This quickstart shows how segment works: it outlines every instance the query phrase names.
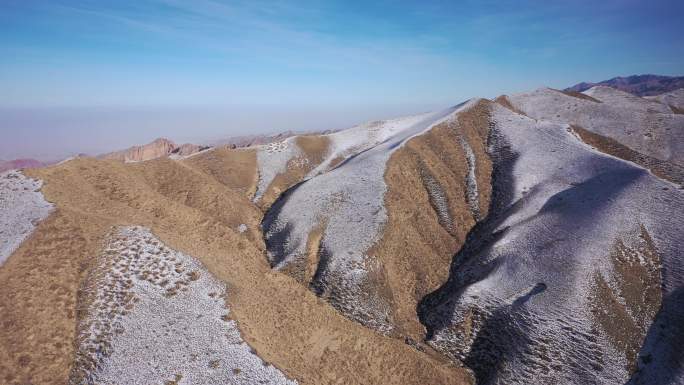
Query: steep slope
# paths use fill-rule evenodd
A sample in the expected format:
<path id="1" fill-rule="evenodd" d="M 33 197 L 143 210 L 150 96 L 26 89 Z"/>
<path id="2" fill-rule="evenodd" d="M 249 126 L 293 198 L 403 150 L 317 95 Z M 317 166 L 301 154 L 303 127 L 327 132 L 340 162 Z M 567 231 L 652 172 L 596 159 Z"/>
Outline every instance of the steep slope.
<path id="1" fill-rule="evenodd" d="M 428 131 L 409 140 L 390 157 L 384 177 L 387 188 L 384 199 L 387 215 L 387 221 L 377 242 L 369 252 L 381 265 L 391 309 L 391 318 L 395 334 L 413 343 L 421 344 L 426 331 L 418 319 L 416 309 L 419 301 L 446 280 L 452 255 L 463 245 L 467 232 L 489 211 L 491 163 L 485 151 L 488 132 L 488 113 L 485 101 L 478 101 L 472 107 L 459 112 L 455 119 L 437 125 Z"/>
<path id="2" fill-rule="evenodd" d="M 511 383 L 611 384 L 650 379 L 651 383 L 676 383 L 682 379 L 681 360 L 674 352 L 684 332 L 679 321 L 682 316 L 681 289 L 684 284 L 684 267 L 679 257 L 684 244 L 680 231 L 684 221 L 684 194 L 674 186 L 651 175 L 643 169 L 592 150 L 574 136 L 568 125 L 526 117 L 498 104 L 491 104 L 492 128 L 489 151 L 494 164 L 492 205 L 488 216 L 471 232 L 463 249 L 455 256 L 448 281 L 423 301 L 420 307 L 421 318 L 429 330 L 429 343 L 449 356 L 462 361 L 475 371 L 477 382 L 482 384 Z"/>
<path id="3" fill-rule="evenodd" d="M 310 285 L 317 294 L 324 297 L 347 316 L 379 331 L 388 332 L 392 329 L 388 299 L 383 293 L 382 271 L 375 258 L 366 253 L 377 240 L 387 219 L 387 215 L 383 200 L 386 189 L 383 176 L 386 164 L 393 151 L 409 138 L 452 116 L 455 108 L 441 112 L 376 123 L 374 129 L 387 138 L 374 147 L 359 150 L 354 142 L 345 143 L 348 150 L 336 148 L 323 164 L 328 164 L 342 153 L 354 151 L 358 152 L 330 171 L 322 173 L 289 190 L 269 211 L 263 223 L 263 230 L 269 251 L 269 259 L 272 265 L 278 269 L 290 268 L 298 271 L 308 256 L 307 243 L 311 233 L 321 232 L 316 254 L 317 261 Z"/>
<path id="4" fill-rule="evenodd" d="M 303 384 L 347 383 L 352 384 L 471 383 L 468 373 L 445 360 L 425 354 L 396 339 L 384 337 L 347 319 L 293 279 L 271 270 L 264 255 L 259 225 L 262 214 L 242 187 L 254 182 L 249 176 L 222 177 L 222 160 L 243 159 L 247 165 L 255 154 L 249 150 L 233 157 L 227 149 L 225 153 L 211 151 L 180 161 L 161 159 L 131 164 L 93 159 L 77 159 L 49 168 L 31 171 L 30 176 L 44 181 L 42 192 L 57 208 L 10 257 L 0 269 L 0 310 L 3 315 L 3 327 L 0 331 L 0 373 L 5 383 L 67 383 L 76 355 L 77 326 L 91 314 L 90 302 L 98 287 L 88 284 L 92 273 L 97 271 L 113 230 L 122 226 L 142 226 L 148 228 L 164 247 L 194 257 L 212 275 L 227 288 L 227 305 L 244 341 L 252 347 L 260 359 L 271 364 L 291 379 Z M 173 381 L 176 373 L 162 373 L 151 370 L 143 375 L 156 382 Z M 133 306 L 131 317 L 148 306 L 141 302 Z M 139 345 L 143 354 L 159 354 L 148 349 Z"/>
<path id="5" fill-rule="evenodd" d="M 586 82 L 580 83 L 566 89 L 566 91 L 583 92 L 595 86 L 606 86 L 640 96 L 651 96 L 666 93 L 677 89 L 684 88 L 684 76 L 675 77 L 655 75 L 633 75 L 626 77 L 617 77 L 596 83 L 588 83 Z"/>
<path id="6" fill-rule="evenodd" d="M 169 140 L 164 138 L 159 138 L 147 144 L 138 146 L 133 146 L 127 149 L 109 153 L 99 156 L 103 159 L 110 159 L 128 162 L 135 162 L 144 161 L 157 158 L 171 154 L 173 150 L 177 147 L 176 144 Z"/>

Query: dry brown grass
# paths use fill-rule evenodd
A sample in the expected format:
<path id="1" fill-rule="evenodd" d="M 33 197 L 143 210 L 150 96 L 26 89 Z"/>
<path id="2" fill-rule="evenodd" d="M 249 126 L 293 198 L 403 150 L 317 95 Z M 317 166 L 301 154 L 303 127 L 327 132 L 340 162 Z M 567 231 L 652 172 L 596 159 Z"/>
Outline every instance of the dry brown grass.
<path id="1" fill-rule="evenodd" d="M 252 149 L 231 149 L 227 147 L 221 147 L 191 157 L 183 161 L 184 164 L 197 169 L 213 177 L 220 183 L 232 190 L 238 191 L 251 198 L 256 191 L 258 180 L 257 169 L 256 150 Z"/>
<path id="2" fill-rule="evenodd" d="M 268 209 L 283 192 L 303 180 L 306 175 L 323 161 L 328 151 L 329 144 L 329 140 L 327 136 L 313 135 L 296 136 L 296 144 L 302 150 L 303 155 L 290 160 L 286 172 L 278 174 L 269 185 L 263 195 L 258 204 L 264 211 Z"/>
<path id="3" fill-rule="evenodd" d="M 479 205 L 482 209 L 482 215 L 486 215 L 490 197 L 491 162 L 485 152 L 488 129 L 488 115 L 487 102 L 481 101 L 475 108 L 460 115 L 456 123 L 442 123 L 425 134 L 412 139 L 402 148 L 395 152 L 390 159 L 385 175 L 388 188 L 385 198 L 389 218 L 382 239 L 369 253 L 380 259 L 386 281 L 377 283 L 385 286 L 392 301 L 393 319 L 399 333 L 417 341 L 423 340 L 425 331 L 418 320 L 416 310 L 418 301 L 441 285 L 447 278 L 450 264 L 453 256 L 463 244 L 467 233 L 476 222 L 466 200 L 465 182 L 468 171 L 466 157 L 459 141 L 460 137 L 468 141 L 476 157 L 476 172 L 479 189 Z M 425 174 L 441 186 L 447 199 L 449 215 L 453 220 L 453 225 L 449 229 L 441 223 L 435 210 L 432 206 L 426 185 Z"/>
<path id="4" fill-rule="evenodd" d="M 584 94 L 580 92 L 572 91 L 568 91 L 556 90 L 566 95 L 573 97 L 590 101 L 597 103 L 601 103 L 602 102 L 588 95 Z"/>
<path id="5" fill-rule="evenodd" d="M 621 240 L 617 240 L 611 254 L 611 260 L 614 269 L 613 286 L 609 285 L 601 275 L 597 274 L 595 281 L 596 288 L 592 300 L 592 312 L 595 322 L 606 334 L 612 345 L 624 355 L 628 363 L 627 370 L 631 373 L 636 370 L 637 360 L 637 355 L 644 339 L 651 321 L 659 310 L 662 299 L 662 295 L 660 286 L 661 276 L 659 268 L 660 264 L 660 259 L 656 248 L 646 229 L 642 225 L 641 242 L 637 247 L 628 247 Z M 644 260 L 645 264 L 639 262 L 638 254 Z"/>
<path id="6" fill-rule="evenodd" d="M 674 114 L 684 114 L 684 109 L 682 108 L 678 108 L 678 107 L 673 105 L 669 105 Z"/>
<path id="7" fill-rule="evenodd" d="M 611 138 L 594 133 L 578 126 L 571 126 L 573 131 L 579 136 L 581 140 L 602 152 L 634 163 L 650 170 L 655 175 L 684 187 L 684 168 L 681 167 L 671 162 L 664 161 L 642 154 L 622 144 Z"/>
<path id="8" fill-rule="evenodd" d="M 301 284 L 307 286 L 311 283 L 316 271 L 320 258 L 320 243 L 322 239 L 325 228 L 325 225 L 319 225 L 309 233 L 307 241 L 307 254 L 293 261 L 292 261 L 282 268 L 279 271 L 290 276 L 296 280 Z"/>
<path id="9" fill-rule="evenodd" d="M 526 114 L 521 111 L 513 106 L 509 99 L 507 95 L 502 95 L 493 100 L 495 101 L 494 102 L 499 104 L 507 108 L 512 111 L 524 116 L 526 116 Z"/>
<path id="10" fill-rule="evenodd" d="M 92 232 L 93 221 L 86 216 L 66 209 L 58 209 L 38 226 L 37 230 L 6 262 L 0 269 L 0 312 L 2 321 L 0 326 L 0 384 L 65 384 L 73 358 L 76 318 L 78 314 L 78 290 L 88 266 L 89 258 L 99 247 L 97 232 Z"/>
<path id="11" fill-rule="evenodd" d="M 79 288 L 92 257 L 99 253 L 102 239 L 113 226 L 134 224 L 149 227 L 166 245 L 196 257 L 219 279 L 227 282 L 232 317 L 237 321 L 245 340 L 259 352 L 260 356 L 303 384 L 458 384 L 472 381 L 467 372 L 447 362 L 427 356 L 394 339 L 381 336 L 347 319 L 292 278 L 271 270 L 264 255 L 261 239 L 234 231 L 233 224 L 246 223 L 251 228 L 257 229 L 262 214 L 243 193 L 228 187 L 209 171 L 204 171 L 202 162 L 191 163 L 191 158 L 181 163 L 163 159 L 137 164 L 130 164 L 92 159 L 78 159 L 55 167 L 30 171 L 31 176 L 44 179 L 44 195 L 59 208 L 15 254 L 0 269 L 0 300 L 4 326 L 0 333 L 1 376 L 4 383 L 66 383 L 72 360 Z"/>

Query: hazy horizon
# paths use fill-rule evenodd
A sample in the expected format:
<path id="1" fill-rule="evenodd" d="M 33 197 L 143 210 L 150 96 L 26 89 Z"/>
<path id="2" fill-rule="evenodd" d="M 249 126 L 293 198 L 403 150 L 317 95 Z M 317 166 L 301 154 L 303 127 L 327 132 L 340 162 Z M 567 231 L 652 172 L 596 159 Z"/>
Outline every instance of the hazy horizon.
<path id="1" fill-rule="evenodd" d="M 652 1 L 612 0 L 603 2 L 517 1 L 406 2 L 302 1 L 200 1 L 151 0 L 105 4 L 95 1 L 4 1 L 0 7 L 0 160 L 25 157 L 49 161 L 80 152 L 96 154 L 144 143 L 161 136 L 180 142 L 204 143 L 233 136 L 276 132 L 339 129 L 369 120 L 405 115 L 453 105 L 472 97 L 489 97 L 547 86 L 563 88 L 582 81 L 597 81 L 634 74 L 680 75 L 684 64 L 684 51 L 679 40 L 684 28 L 678 16 L 684 11 L 684 3 L 671 0 Z"/>
<path id="2" fill-rule="evenodd" d="M 447 105 L 414 105 L 387 106 L 341 106 L 337 108 L 314 106 L 302 106 L 295 108 L 283 108 L 278 106 L 174 107 L 52 107 L 39 109 L 25 108 L 0 108 L 0 132 L 7 128 L 12 140 L 0 141 L 0 160 L 9 160 L 19 158 L 31 158 L 43 161 L 54 161 L 78 154 L 96 155 L 147 143 L 159 137 L 167 138 L 177 143 L 213 144 L 236 136 L 282 133 L 286 131 L 305 132 L 344 129 L 367 121 L 390 118 L 440 109 Z M 38 131 L 42 134 L 39 142 L 33 141 Z M 23 128 L 16 131 L 10 128 L 19 125 Z M 353 108 L 353 115 L 347 112 Z"/>

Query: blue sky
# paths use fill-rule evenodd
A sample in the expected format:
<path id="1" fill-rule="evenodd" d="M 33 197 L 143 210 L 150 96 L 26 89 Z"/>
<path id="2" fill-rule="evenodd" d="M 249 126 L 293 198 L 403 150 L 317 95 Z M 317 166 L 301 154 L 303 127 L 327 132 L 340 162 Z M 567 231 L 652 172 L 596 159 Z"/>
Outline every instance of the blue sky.
<path id="1" fill-rule="evenodd" d="M 0 1 L 0 132 L 4 140 L 0 144 L 0 158 L 27 156 L 47 158 L 74 152 L 98 152 L 166 136 L 179 141 L 204 141 L 245 133 L 340 128 L 368 119 L 389 117 L 453 105 L 473 96 L 491 97 L 546 85 L 561 88 L 582 81 L 596 81 L 620 75 L 651 73 L 682 76 L 684 65 L 683 1 L 582 0 L 564 1 L 376 1 L 211 1 L 207 0 L 103 1 Z"/>

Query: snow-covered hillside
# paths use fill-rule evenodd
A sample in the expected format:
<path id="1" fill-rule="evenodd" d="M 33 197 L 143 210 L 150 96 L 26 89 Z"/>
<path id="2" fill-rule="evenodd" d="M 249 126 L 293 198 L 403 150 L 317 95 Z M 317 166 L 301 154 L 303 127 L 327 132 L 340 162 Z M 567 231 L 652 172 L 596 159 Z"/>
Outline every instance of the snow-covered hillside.
<path id="1" fill-rule="evenodd" d="M 655 96 L 646 97 L 645 99 L 654 100 L 668 106 L 675 111 L 672 111 L 680 114 L 684 113 L 684 88 L 681 88 L 670 92 Z"/>
<path id="2" fill-rule="evenodd" d="M 513 107 L 534 119 L 544 120 L 562 124 L 573 124 L 595 133 L 611 138 L 640 153 L 662 160 L 675 162 L 680 166 L 684 165 L 684 115 L 674 114 L 668 106 L 604 86 L 596 86 L 583 93 L 596 100 L 571 96 L 556 90 L 545 88 L 526 93 L 511 95 L 509 99 Z"/>
<path id="3" fill-rule="evenodd" d="M 387 321 L 389 310 L 387 300 L 371 285 L 364 285 L 365 281 L 376 262 L 366 254 L 381 235 L 381 229 L 388 219 L 383 200 L 386 189 L 384 178 L 386 164 L 392 153 L 410 138 L 447 119 L 453 119 L 456 111 L 469 107 L 471 103 L 434 113 L 366 124 L 329 135 L 333 144 L 327 157 L 309 178 L 283 195 L 268 213 L 262 225 L 272 265 L 281 269 L 306 257 L 308 236 L 318 229 L 322 229 L 320 259 L 311 286 L 318 294 L 327 298 L 346 315 L 378 330 L 386 332 L 393 327 Z M 331 161 L 341 157 L 345 158 L 339 166 L 328 170 Z"/>
<path id="4" fill-rule="evenodd" d="M 33 231 L 39 222 L 47 217 L 54 205 L 47 202 L 40 191 L 43 182 L 26 177 L 22 172 L 15 170 L 0 173 L 0 230 L 0 266 L 10 256 Z"/>
<path id="5" fill-rule="evenodd" d="M 684 286 L 684 262 L 681 258 L 684 242 L 681 232 L 684 222 L 684 192 L 634 165 L 597 152 L 581 142 L 570 132 L 569 125 L 528 118 L 495 103 L 492 108 L 492 126 L 490 153 L 495 164 L 494 183 L 495 199 L 489 217 L 478 225 L 463 249 L 454 259 L 450 277 L 443 287 L 424 300 L 421 307 L 422 319 L 430 331 L 431 344 L 474 369 L 479 384 L 614 384 L 627 382 L 637 360 L 640 369 L 634 379 L 651 378 L 656 383 L 680 383 L 654 380 L 675 374 L 681 382 L 682 370 L 676 367 L 678 343 L 681 339 L 682 299 L 681 291 Z M 572 99 L 550 90 L 540 90 L 530 95 L 514 98 L 516 106 L 536 117 L 554 115 L 543 108 L 560 111 Z M 658 320 L 669 319 L 657 328 L 651 324 L 657 313 Z M 604 116 L 586 118 L 588 122 L 604 122 Z M 642 350 L 641 343 L 648 333 L 646 345 Z M 577 111 L 571 116 L 582 119 Z M 579 107 L 586 102 L 573 101 Z"/>

